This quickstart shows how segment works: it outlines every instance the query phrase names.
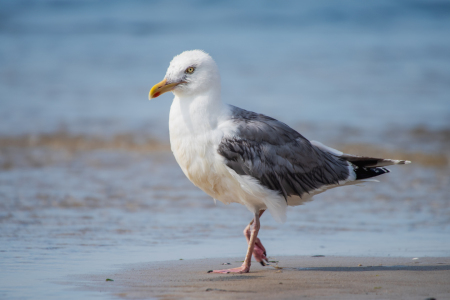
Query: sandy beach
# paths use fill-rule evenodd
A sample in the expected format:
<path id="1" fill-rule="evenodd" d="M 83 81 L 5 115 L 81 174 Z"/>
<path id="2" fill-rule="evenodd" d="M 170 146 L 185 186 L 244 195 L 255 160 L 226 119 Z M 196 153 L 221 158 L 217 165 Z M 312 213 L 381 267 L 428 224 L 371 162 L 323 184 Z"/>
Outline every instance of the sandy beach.
<path id="1" fill-rule="evenodd" d="M 210 268 L 218 269 L 239 266 L 239 258 L 222 258 L 157 262 L 122 266 L 112 273 L 79 276 L 81 288 L 103 294 L 125 299 L 304 299 L 450 299 L 450 258 L 446 257 L 430 258 L 350 257 L 318 257 L 292 256 L 271 258 L 279 262 L 263 267 L 254 262 L 250 274 L 220 274 L 206 273 Z M 231 263 L 231 265 L 221 265 L 225 263 Z M 107 278 L 114 281 L 106 281 Z"/>

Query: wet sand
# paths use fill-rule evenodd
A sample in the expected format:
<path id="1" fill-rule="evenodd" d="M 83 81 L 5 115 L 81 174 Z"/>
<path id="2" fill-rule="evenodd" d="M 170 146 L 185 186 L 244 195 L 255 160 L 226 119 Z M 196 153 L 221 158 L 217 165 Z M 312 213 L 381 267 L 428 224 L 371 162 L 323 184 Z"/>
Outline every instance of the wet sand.
<path id="1" fill-rule="evenodd" d="M 84 280 L 80 287 L 101 294 L 127 299 L 304 299 L 441 299 L 450 299 L 450 258 L 401 258 L 379 257 L 319 257 L 290 256 L 273 258 L 279 263 L 264 267 L 254 262 L 250 274 L 220 274 L 206 273 L 211 268 L 219 269 L 238 266 L 240 263 L 238 258 L 222 258 L 158 262 L 128 265 L 112 272 L 80 277 Z M 115 281 L 106 281 L 107 277 Z M 231 265 L 221 265 L 224 263 L 231 263 Z"/>
<path id="2" fill-rule="evenodd" d="M 390 131 L 366 144 L 364 137 L 372 134 L 354 129 L 330 131 L 313 125 L 298 129 L 306 135 L 345 152 L 413 160 L 411 165 L 390 167 L 392 173 L 379 178 L 380 183 L 334 189 L 320 195 L 305 205 L 288 209 L 288 221 L 284 224 L 277 224 L 269 214 L 263 216 L 260 236 L 270 256 L 280 261 L 281 271 L 254 265 L 251 274 L 239 275 L 205 274 L 208 269 L 222 267 L 220 263 L 241 260 L 247 247 L 242 232 L 252 215 L 243 206 L 217 204 L 186 178 L 175 161 L 167 143 L 142 132 L 119 133 L 109 136 L 79 134 L 62 130 L 52 133 L 0 137 L 0 298 L 41 299 L 110 299 L 112 294 L 130 298 L 178 298 L 188 294 L 192 299 L 239 297 L 297 298 L 303 295 L 336 299 L 336 295 L 345 298 L 379 297 L 390 292 L 408 299 L 405 295 L 420 295 L 420 299 L 442 295 L 442 280 L 449 282 L 448 269 L 433 272 L 430 267 L 447 268 L 447 260 L 412 262 L 413 257 L 450 257 L 450 204 L 448 200 L 450 181 L 448 130 Z M 381 268 L 375 275 L 372 268 L 362 273 L 360 265 L 407 266 L 393 272 Z M 54 284 L 72 277 L 83 273 L 82 282 L 70 279 L 63 285 Z M 404 257 L 393 261 L 368 257 Z M 240 257 L 233 259 L 197 260 L 214 257 Z M 327 257 L 313 259 L 309 257 L 318 253 Z M 325 268 L 320 270 L 298 270 L 307 267 Z M 115 264 L 126 266 L 114 272 Z M 407 268 L 419 266 L 420 273 Z M 115 282 L 105 282 L 105 278 L 114 278 Z M 275 293 L 278 289 L 283 292 L 282 297 Z M 342 271 L 327 268 L 343 267 Z M 390 294 L 384 298 L 396 298 Z"/>

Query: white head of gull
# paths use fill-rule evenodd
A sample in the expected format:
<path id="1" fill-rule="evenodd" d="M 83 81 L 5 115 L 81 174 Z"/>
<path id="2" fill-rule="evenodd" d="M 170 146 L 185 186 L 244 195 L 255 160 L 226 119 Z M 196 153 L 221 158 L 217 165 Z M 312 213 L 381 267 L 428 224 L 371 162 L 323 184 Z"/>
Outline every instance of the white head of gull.
<path id="1" fill-rule="evenodd" d="M 171 148 L 177 161 L 185 175 L 198 187 L 215 199 L 227 204 L 235 202 L 245 205 L 254 216 L 244 231 L 248 244 L 248 250 L 242 266 L 230 269 L 211 271 L 215 273 L 249 272 L 252 256 L 263 265 L 268 262 L 265 248 L 257 237 L 260 227 L 260 217 L 267 209 L 278 222 L 285 222 L 287 206 L 296 206 L 311 200 L 312 196 L 331 188 L 373 180 L 368 179 L 389 172 L 384 166 L 395 164 L 406 164 L 410 161 L 364 157 L 346 154 L 314 141 L 309 141 L 300 134 L 285 124 L 267 116 L 222 103 L 221 96 L 220 76 L 217 65 L 208 54 L 200 50 L 185 51 L 174 57 L 168 69 L 164 80 L 154 86 L 149 93 L 150 100 L 170 91 L 175 95 L 170 111 L 169 125 Z"/>

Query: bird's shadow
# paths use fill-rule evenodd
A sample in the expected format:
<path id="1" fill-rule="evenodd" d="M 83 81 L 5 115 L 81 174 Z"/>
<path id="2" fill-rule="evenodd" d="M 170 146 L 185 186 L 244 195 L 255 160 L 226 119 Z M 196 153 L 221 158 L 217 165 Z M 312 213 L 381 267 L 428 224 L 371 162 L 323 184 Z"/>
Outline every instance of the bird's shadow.
<path id="1" fill-rule="evenodd" d="M 450 265 L 433 265 L 415 266 L 395 265 L 393 266 L 378 266 L 344 267 L 320 267 L 298 268 L 293 268 L 294 270 L 301 271 L 316 271 L 337 272 L 356 272 L 379 271 L 441 271 L 450 270 Z"/>

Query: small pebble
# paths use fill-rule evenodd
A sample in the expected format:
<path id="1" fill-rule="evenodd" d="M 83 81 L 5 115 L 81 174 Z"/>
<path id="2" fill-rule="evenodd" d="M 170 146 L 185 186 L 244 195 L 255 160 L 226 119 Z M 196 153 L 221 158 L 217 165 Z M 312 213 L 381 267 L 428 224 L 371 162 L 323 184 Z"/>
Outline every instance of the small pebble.
<path id="1" fill-rule="evenodd" d="M 213 272 L 213 270 L 208 270 L 207 273 L 209 273 Z"/>
<path id="2" fill-rule="evenodd" d="M 227 263 L 222 263 L 222 265 L 231 265 L 231 263 L 225 262 Z"/>
<path id="3" fill-rule="evenodd" d="M 280 270 L 276 271 L 276 273 L 283 273 L 281 272 L 283 271 Z"/>
<path id="4" fill-rule="evenodd" d="M 279 269 L 283 269 L 283 267 L 273 266 L 274 268 Z"/>
<path id="5" fill-rule="evenodd" d="M 420 258 L 414 258 L 411 260 L 418 260 Z"/>
<path id="6" fill-rule="evenodd" d="M 362 266 L 362 264 L 358 264 L 358 266 Z"/>
<path id="7" fill-rule="evenodd" d="M 279 284 L 282 284 L 282 282 L 279 282 Z"/>

